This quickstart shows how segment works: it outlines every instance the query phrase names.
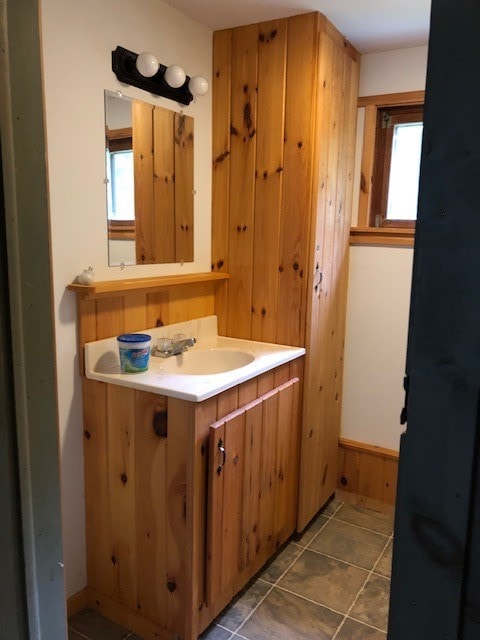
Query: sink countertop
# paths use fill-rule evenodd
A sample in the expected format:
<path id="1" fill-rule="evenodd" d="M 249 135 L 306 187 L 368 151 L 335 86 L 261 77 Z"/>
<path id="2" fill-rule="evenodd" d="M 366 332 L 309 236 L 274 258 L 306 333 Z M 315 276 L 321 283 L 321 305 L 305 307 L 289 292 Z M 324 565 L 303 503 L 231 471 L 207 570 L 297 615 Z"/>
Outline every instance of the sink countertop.
<path id="1" fill-rule="evenodd" d="M 296 347 L 218 336 L 216 315 L 138 332 L 152 335 L 152 347 L 160 337 L 171 337 L 177 333 L 182 333 L 189 337 L 194 337 L 197 343 L 188 350 L 197 352 L 212 349 L 224 349 L 241 351 L 255 356 L 253 361 L 241 367 L 231 370 L 207 375 L 171 373 L 165 370 L 165 363 L 172 358 L 177 358 L 182 356 L 172 356 L 166 359 L 159 357 L 151 356 L 148 370 L 142 373 L 130 374 L 121 373 L 116 337 L 85 344 L 85 370 L 87 378 L 95 380 L 195 402 L 202 401 L 305 354 L 304 347 Z"/>

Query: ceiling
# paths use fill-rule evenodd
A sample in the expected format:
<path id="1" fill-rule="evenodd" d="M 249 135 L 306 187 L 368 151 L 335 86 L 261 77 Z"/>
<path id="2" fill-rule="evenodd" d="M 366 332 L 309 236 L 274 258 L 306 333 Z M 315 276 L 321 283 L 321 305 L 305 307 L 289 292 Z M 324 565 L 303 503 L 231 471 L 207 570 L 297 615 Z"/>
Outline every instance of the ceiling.
<path id="1" fill-rule="evenodd" d="M 290 16 L 311 11 L 321 11 L 361 53 L 368 53 L 409 47 L 426 44 L 428 39 L 431 0 L 163 0 L 169 4 L 199 22 L 216 30 Z"/>

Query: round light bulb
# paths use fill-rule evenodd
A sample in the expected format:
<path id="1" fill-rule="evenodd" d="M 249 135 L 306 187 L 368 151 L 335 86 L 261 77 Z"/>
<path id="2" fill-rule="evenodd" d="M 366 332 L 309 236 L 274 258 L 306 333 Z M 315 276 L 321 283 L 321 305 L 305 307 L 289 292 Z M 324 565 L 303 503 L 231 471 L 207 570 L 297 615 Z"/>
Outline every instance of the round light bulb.
<path id="1" fill-rule="evenodd" d="M 205 95 L 208 90 L 208 81 L 204 77 L 200 76 L 194 76 L 190 78 L 188 87 L 190 92 L 194 97 L 201 96 Z"/>
<path id="2" fill-rule="evenodd" d="M 159 66 L 158 61 L 152 52 L 141 52 L 137 57 L 135 64 L 138 71 L 142 76 L 147 77 L 152 77 L 158 72 Z"/>
<path id="3" fill-rule="evenodd" d="M 186 79 L 186 75 L 184 71 L 180 66 L 176 65 L 170 65 L 165 71 L 164 77 L 166 82 L 170 87 L 174 88 L 178 88 L 184 85 Z"/>

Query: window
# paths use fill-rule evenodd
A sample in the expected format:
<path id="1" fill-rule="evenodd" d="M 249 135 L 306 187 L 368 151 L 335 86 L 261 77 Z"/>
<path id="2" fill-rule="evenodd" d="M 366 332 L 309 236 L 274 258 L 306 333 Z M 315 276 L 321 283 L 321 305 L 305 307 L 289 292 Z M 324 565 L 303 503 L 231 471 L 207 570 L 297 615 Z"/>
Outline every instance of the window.
<path id="1" fill-rule="evenodd" d="M 106 141 L 107 206 L 108 218 L 108 231 L 109 239 L 121 239 L 130 240 L 135 238 L 134 174 L 132 140 L 132 128 L 118 129 L 107 130 Z"/>
<path id="2" fill-rule="evenodd" d="M 135 219 L 134 200 L 133 150 L 111 151 L 107 150 L 107 207 L 109 220 L 128 220 L 132 221 Z"/>
<path id="3" fill-rule="evenodd" d="M 389 108 L 377 109 L 377 117 L 374 166 L 372 188 L 372 203 L 370 213 L 370 227 L 414 227 L 417 213 L 417 207 L 421 149 L 423 129 L 423 108 L 419 106 L 403 106 Z"/>
<path id="4" fill-rule="evenodd" d="M 417 211 L 418 190 L 423 129 L 423 113 L 424 91 L 404 93 L 373 96 L 359 99 L 359 125 L 363 124 L 363 144 L 361 164 L 358 218 L 357 226 L 351 229 L 351 244 L 375 244 L 412 245 Z"/>

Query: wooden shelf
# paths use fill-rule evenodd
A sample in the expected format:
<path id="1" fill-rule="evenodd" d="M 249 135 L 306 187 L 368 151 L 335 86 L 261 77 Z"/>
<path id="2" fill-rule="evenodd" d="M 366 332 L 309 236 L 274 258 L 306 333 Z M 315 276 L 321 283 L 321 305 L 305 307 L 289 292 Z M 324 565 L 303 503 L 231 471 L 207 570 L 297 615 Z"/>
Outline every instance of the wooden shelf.
<path id="1" fill-rule="evenodd" d="M 375 245 L 398 246 L 413 246 L 414 242 L 415 230 L 406 228 L 394 228 L 370 227 L 366 228 L 356 227 L 352 227 L 350 231 L 350 245 Z"/>
<path id="2" fill-rule="evenodd" d="M 213 283 L 223 281 L 229 279 L 229 275 L 225 273 L 215 272 L 210 272 L 206 273 L 198 273 L 183 275 L 164 276 L 144 278 L 136 278 L 96 282 L 91 285 L 85 285 L 74 283 L 67 285 L 67 289 L 76 293 L 81 297 L 87 299 L 92 299 L 104 296 L 108 296 L 121 295 L 127 292 L 134 291 L 143 292 L 160 290 L 181 285 L 185 285 L 199 283 Z"/>

